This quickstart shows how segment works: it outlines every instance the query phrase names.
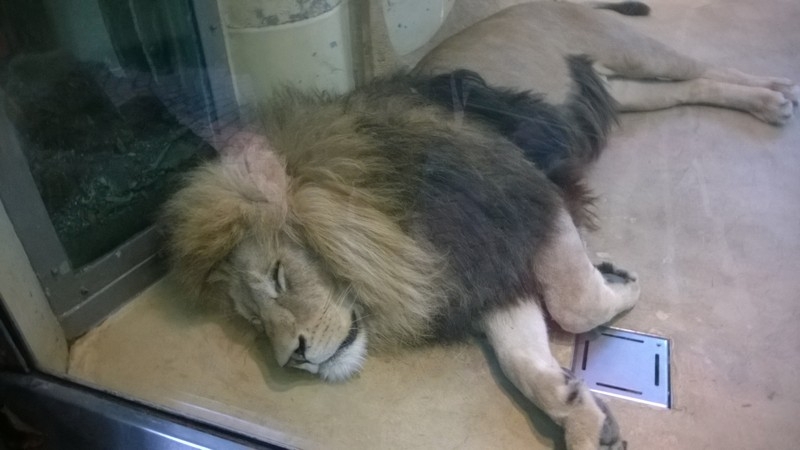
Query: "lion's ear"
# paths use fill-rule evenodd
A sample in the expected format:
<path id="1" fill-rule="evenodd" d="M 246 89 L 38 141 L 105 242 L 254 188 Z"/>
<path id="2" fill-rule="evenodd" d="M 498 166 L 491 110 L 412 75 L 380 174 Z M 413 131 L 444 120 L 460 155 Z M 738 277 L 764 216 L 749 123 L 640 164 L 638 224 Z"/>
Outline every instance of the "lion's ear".
<path id="1" fill-rule="evenodd" d="M 242 180 L 254 187 L 266 202 L 275 204 L 284 202 L 288 183 L 285 166 L 279 158 L 270 147 L 268 142 L 263 136 L 247 133 L 239 133 L 231 141 L 223 153 L 221 163 L 242 178 Z"/>

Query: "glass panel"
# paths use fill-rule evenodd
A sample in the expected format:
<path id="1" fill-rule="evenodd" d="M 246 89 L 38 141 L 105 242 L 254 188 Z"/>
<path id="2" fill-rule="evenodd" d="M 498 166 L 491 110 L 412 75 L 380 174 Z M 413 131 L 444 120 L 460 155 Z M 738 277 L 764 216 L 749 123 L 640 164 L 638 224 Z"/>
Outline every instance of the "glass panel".
<path id="1" fill-rule="evenodd" d="M 190 2 L 159 2 L 147 0 L 120 2 L 112 0 L 65 2 L 55 0 L 5 1 L 2 42 L 2 86 L 9 118 L 16 128 L 22 148 L 39 192 L 73 268 L 79 267 L 102 256 L 153 222 L 156 211 L 175 179 L 174 175 L 215 152 L 203 138 L 210 135 L 208 126 L 218 112 L 210 97 L 204 59 Z"/>

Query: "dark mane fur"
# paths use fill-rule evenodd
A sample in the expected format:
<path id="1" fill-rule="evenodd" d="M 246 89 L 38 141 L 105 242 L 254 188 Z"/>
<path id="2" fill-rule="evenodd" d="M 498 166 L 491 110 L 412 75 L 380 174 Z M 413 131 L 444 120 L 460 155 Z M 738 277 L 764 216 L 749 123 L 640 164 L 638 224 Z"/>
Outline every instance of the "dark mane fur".
<path id="1" fill-rule="evenodd" d="M 630 16 L 646 16 L 650 14 L 650 7 L 644 3 L 636 1 L 624 1 L 619 3 L 609 2 L 599 2 L 591 5 L 597 9 L 604 9 L 611 10 L 623 15 Z"/>
<path id="2" fill-rule="evenodd" d="M 539 94 L 489 86 L 476 72 L 461 70 L 417 81 L 417 89 L 426 96 L 454 112 L 463 114 L 489 126 L 518 146 L 527 158 L 561 189 L 574 220 L 578 225 L 593 226 L 593 216 L 587 207 L 593 202 L 590 192 L 583 182 L 584 173 L 588 165 L 598 157 L 605 144 L 608 131 L 616 119 L 615 104 L 591 66 L 593 62 L 584 56 L 572 56 L 568 61 L 574 84 L 573 92 L 564 104 L 556 106 L 546 103 Z"/>

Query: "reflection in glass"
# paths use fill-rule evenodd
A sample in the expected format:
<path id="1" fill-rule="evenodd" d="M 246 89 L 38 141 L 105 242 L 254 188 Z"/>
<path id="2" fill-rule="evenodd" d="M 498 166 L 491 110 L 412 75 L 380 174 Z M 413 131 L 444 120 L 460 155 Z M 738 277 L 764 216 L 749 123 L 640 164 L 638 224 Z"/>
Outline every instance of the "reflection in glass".
<path id="1" fill-rule="evenodd" d="M 176 174 L 215 152 L 198 133 L 216 116 L 208 93 L 205 64 L 189 2 L 156 2 L 148 0 L 121 2 L 107 0 L 74 2 L 12 0 L 3 5 L 5 19 L 11 15 L 15 20 L 4 19 L 0 50 L 5 109 L 17 132 L 22 150 L 53 225 L 73 267 L 79 267 L 103 255 L 152 223 L 157 209 L 169 191 Z"/>

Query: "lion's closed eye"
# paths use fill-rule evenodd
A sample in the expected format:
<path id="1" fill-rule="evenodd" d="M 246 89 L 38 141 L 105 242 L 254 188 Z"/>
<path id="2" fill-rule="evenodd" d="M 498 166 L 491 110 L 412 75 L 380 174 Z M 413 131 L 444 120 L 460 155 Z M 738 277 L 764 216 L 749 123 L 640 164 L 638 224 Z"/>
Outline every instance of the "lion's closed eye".
<path id="1" fill-rule="evenodd" d="M 265 272 L 252 272 L 251 277 L 252 287 L 261 294 L 256 296 L 263 299 L 263 293 L 270 299 L 274 300 L 286 292 L 287 288 L 287 284 L 284 267 L 281 261 L 277 261 Z"/>
<path id="2" fill-rule="evenodd" d="M 277 261 L 273 267 L 270 272 L 271 281 L 277 295 L 276 296 L 281 294 L 286 291 L 287 285 L 284 267 L 281 261 Z"/>

